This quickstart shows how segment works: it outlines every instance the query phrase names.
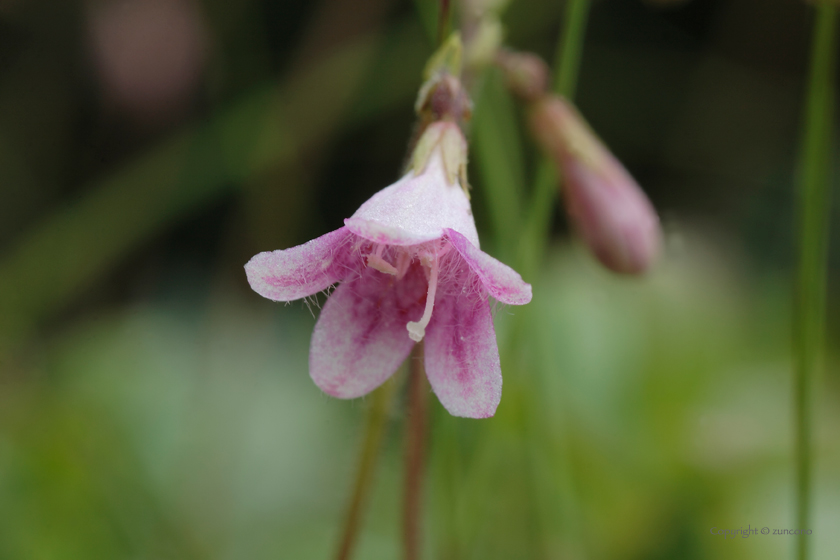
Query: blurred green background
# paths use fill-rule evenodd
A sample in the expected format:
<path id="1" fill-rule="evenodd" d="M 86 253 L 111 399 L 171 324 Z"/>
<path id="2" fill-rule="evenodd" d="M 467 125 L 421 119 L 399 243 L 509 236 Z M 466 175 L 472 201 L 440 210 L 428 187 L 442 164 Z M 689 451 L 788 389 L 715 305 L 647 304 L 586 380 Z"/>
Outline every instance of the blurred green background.
<path id="1" fill-rule="evenodd" d="M 254 253 L 296 245 L 338 227 L 366 198 L 398 177 L 411 131 L 414 99 L 425 59 L 432 53 L 433 2 L 326 0 L 299 3 L 277 0 L 0 0 L 0 559 L 301 559 L 333 557 L 353 478 L 368 400 L 340 401 L 321 394 L 307 375 L 308 340 L 318 312 L 302 304 L 276 305 L 249 291 L 242 266 Z M 427 559 L 778 559 L 791 557 L 795 537 L 771 534 L 726 540 L 711 529 L 793 528 L 790 325 L 794 177 L 812 13 L 810 6 L 795 0 L 693 0 L 688 2 L 600 0 L 592 8 L 576 98 L 583 113 L 646 189 L 663 217 L 667 249 L 657 269 L 643 279 L 621 279 L 602 271 L 574 240 L 559 212 L 546 259 L 526 280 L 534 284 L 534 303 L 524 308 L 498 308 L 496 316 L 506 386 L 496 418 L 479 421 L 448 417 L 434 397 L 424 527 Z M 482 185 L 494 181 L 523 206 L 537 161 L 517 108 L 491 72 L 475 92 L 473 200 L 484 249 L 513 264 L 508 234 L 520 226 L 516 213 L 500 213 Z M 836 363 L 838 243 L 834 243 L 829 290 L 829 363 L 818 392 L 814 559 L 834 559 L 840 544 L 840 404 Z M 399 557 L 403 404 L 398 392 L 356 558 Z M 508 44 L 552 58 L 565 7 L 555 0 L 515 0 L 505 14 Z"/>

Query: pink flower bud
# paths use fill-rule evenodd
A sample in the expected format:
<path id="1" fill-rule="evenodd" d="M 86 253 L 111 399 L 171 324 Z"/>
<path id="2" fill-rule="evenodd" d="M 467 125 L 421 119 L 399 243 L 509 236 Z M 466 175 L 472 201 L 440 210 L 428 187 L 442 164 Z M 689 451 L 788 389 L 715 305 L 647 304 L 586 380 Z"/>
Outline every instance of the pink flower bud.
<path id="1" fill-rule="evenodd" d="M 636 182 L 591 130 L 585 121 L 570 103 L 556 96 L 546 96 L 532 106 L 531 123 L 536 138 L 558 167 L 563 179 L 563 189 L 567 210 L 575 226 L 588 246 L 604 266 L 618 273 L 637 274 L 645 272 L 657 257 L 661 243 L 661 231 L 658 217 L 651 203 Z"/>
<path id="2" fill-rule="evenodd" d="M 471 102 L 459 79 L 445 72 L 435 75 L 424 83 L 420 90 L 415 106 L 416 113 L 429 122 L 448 120 L 455 122 L 461 122 L 469 120 L 471 116 Z"/>

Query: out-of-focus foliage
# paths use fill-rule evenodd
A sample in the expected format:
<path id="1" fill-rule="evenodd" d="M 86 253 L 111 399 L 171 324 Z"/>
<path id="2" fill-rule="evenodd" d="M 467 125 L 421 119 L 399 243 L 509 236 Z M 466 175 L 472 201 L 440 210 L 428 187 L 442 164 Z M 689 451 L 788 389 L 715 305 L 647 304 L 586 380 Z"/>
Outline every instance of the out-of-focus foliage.
<path id="1" fill-rule="evenodd" d="M 194 64 L 194 80 L 142 90 L 156 98 L 137 104 L 104 73 L 95 51 L 116 35 L 92 33 L 101 2 L 0 1 L 0 558 L 308 559 L 332 556 L 353 476 L 366 400 L 338 401 L 321 394 L 307 376 L 307 347 L 317 307 L 273 305 L 249 291 L 241 265 L 257 251 L 287 247 L 336 228 L 365 198 L 397 177 L 411 132 L 412 102 L 431 46 L 428 2 L 369 2 L 179 1 L 182 29 L 196 34 L 180 64 Z M 793 165 L 807 52 L 808 6 L 798 1 L 698 0 L 667 6 L 629 0 L 604 0 L 593 5 L 577 96 L 582 111 L 647 189 L 667 225 L 668 246 L 661 266 L 647 278 L 629 281 L 610 277 L 578 249 L 558 217 L 550 252 L 533 276 L 534 303 L 495 311 L 506 385 L 498 415 L 484 422 L 452 418 L 434 403 L 424 528 L 428 558 L 771 559 L 788 557 L 794 537 L 773 534 L 727 539 L 710 529 L 791 528 L 793 492 L 788 299 Z M 491 76 L 477 82 L 473 198 L 483 246 L 513 264 L 518 246 L 499 232 L 523 227 L 503 197 L 528 194 L 537 157 L 522 128 L 520 114 Z M 834 353 L 819 398 L 814 559 L 831 559 L 838 547 L 840 449 L 831 429 L 840 414 Z M 398 557 L 403 405 L 398 398 L 356 557 L 373 560 Z M 509 44 L 552 57 L 563 4 L 522 0 L 505 12 Z M 837 338 L 836 302 L 829 298 L 829 349 Z M 168 76 L 140 57 L 139 63 L 146 81 Z M 152 34 L 165 42 L 177 25 Z"/>
<path id="2" fill-rule="evenodd" d="M 578 250 L 556 247 L 536 288 L 543 308 L 529 315 L 527 357 L 505 363 L 505 394 L 497 417 L 482 423 L 452 418 L 435 404 L 427 524 L 432 557 L 478 558 L 545 557 L 640 558 L 785 558 L 788 537 L 757 536 L 732 541 L 710 533 L 710 528 L 788 527 L 790 499 L 787 313 L 782 285 L 768 277 L 753 287 L 698 239 L 689 238 L 651 279 L 629 282 L 608 276 Z M 362 402 L 341 402 L 323 396 L 306 376 L 307 340 L 314 320 L 303 306 L 267 306 L 243 296 L 220 295 L 189 305 L 162 298 L 87 317 L 56 337 L 37 365 L 5 387 L 0 416 L 3 425 L 0 491 L 5 529 L 0 545 L 3 557 L 321 558 L 330 556 L 354 467 Z M 373 502 L 360 544 L 359 558 L 393 558 L 399 550 L 400 411 L 397 405 Z M 840 456 L 836 439 L 827 432 L 821 437 L 816 557 L 828 559 L 837 542 L 832 526 L 840 512 L 836 489 Z M 825 424 L 837 420 L 836 398 L 824 401 Z M 509 309 L 500 308 L 496 321 L 510 322 Z"/>

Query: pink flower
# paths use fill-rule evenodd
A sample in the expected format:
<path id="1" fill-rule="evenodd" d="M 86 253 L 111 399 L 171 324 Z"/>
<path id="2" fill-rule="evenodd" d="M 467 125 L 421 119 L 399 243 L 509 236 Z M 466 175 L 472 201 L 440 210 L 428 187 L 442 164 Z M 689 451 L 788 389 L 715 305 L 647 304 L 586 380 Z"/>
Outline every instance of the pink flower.
<path id="1" fill-rule="evenodd" d="M 339 398 L 354 398 L 368 393 L 388 379 L 408 356 L 415 342 L 425 339 L 425 367 L 431 386 L 445 408 L 453 415 L 477 418 L 493 416 L 500 400 L 502 382 L 499 357 L 488 294 L 501 303 L 520 305 L 531 301 L 531 288 L 515 271 L 481 251 L 469 201 L 458 179 L 465 161 L 466 145 L 457 125 L 441 122 L 430 125 L 417 145 L 414 170 L 364 203 L 343 227 L 295 248 L 258 254 L 245 266 L 250 286 L 262 296 L 277 301 L 290 301 L 313 295 L 341 281 L 324 306 L 313 333 L 310 350 L 310 376 L 324 392 Z"/>

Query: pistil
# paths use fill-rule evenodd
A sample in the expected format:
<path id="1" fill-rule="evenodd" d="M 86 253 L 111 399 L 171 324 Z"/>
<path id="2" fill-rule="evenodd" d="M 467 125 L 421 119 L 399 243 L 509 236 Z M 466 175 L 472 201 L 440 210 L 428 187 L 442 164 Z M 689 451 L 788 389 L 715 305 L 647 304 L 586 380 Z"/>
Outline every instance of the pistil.
<path id="1" fill-rule="evenodd" d="M 429 324 L 433 310 L 438 280 L 439 264 L 437 252 L 425 255 L 421 258 L 422 262 L 428 259 L 431 262 L 423 262 L 423 264 L 429 267 L 429 282 L 427 296 L 424 313 L 420 320 L 416 322 L 412 321 L 408 322 L 406 326 L 409 333 L 409 337 L 416 342 L 420 342 L 424 337 L 425 333 L 425 329 Z"/>

